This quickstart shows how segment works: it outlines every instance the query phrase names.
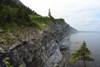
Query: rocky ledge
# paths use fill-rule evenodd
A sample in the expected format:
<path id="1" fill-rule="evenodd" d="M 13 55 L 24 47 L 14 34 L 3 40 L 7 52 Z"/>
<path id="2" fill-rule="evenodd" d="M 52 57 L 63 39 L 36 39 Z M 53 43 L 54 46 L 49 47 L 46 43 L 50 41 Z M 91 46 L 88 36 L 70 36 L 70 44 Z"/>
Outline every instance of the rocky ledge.
<path id="1" fill-rule="evenodd" d="M 14 67 L 21 67 L 19 66 L 24 67 L 56 67 L 62 59 L 63 56 L 61 52 L 61 49 L 66 49 L 68 46 L 69 44 L 70 46 L 69 35 L 72 33 L 78 32 L 67 24 L 68 23 L 62 22 L 52 22 L 52 21 L 46 25 L 48 25 L 48 28 L 47 29 L 42 31 L 43 32 L 37 31 L 41 33 L 35 34 L 35 36 L 32 36 L 32 34 L 28 36 L 31 36 L 29 40 L 30 41 L 24 41 L 19 44 L 11 49 L 8 50 L 10 51 L 2 52 L 0 50 L 0 67 L 6 67 L 5 63 L 3 61 L 4 58 L 8 57 L 11 59 L 7 61 Z M 36 31 L 31 30 L 34 32 Z"/>

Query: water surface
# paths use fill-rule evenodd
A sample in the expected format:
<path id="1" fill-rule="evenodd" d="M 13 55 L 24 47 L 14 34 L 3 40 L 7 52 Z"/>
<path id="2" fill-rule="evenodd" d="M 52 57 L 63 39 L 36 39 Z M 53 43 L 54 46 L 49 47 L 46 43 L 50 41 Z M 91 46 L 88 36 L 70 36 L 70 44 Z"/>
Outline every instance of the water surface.
<path id="1" fill-rule="evenodd" d="M 93 62 L 87 62 L 87 67 L 100 67 L 100 33 L 96 32 L 98 33 L 94 32 L 89 33 L 91 32 L 80 32 L 78 33 L 72 34 L 70 37 L 71 44 L 70 47 L 70 52 L 71 54 L 75 52 L 77 49 L 78 51 L 78 47 L 79 49 L 83 41 L 86 41 L 87 46 L 91 52 L 92 55 L 90 56 L 92 57 L 96 60 Z M 77 62 L 77 64 L 73 64 L 73 65 L 69 67 L 74 67 L 72 66 L 77 67 L 82 67 L 82 65 L 83 67 L 82 62 L 78 61 L 80 62 Z"/>

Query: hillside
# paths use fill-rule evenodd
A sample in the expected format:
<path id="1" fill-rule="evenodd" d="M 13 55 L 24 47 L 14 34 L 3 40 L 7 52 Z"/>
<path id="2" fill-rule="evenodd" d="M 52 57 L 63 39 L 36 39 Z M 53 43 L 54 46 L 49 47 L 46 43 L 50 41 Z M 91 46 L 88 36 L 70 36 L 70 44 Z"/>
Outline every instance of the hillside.
<path id="1" fill-rule="evenodd" d="M 0 67 L 6 67 L 5 63 L 3 62 L 4 58 L 8 57 L 11 59 L 7 61 L 14 67 L 21 67 L 19 66 L 26 67 L 55 67 L 52 65 L 58 65 L 61 60 L 63 56 L 62 52 L 61 54 L 61 49 L 66 49 L 70 43 L 69 39 L 69 35 L 72 33 L 78 32 L 77 31 L 77 30 L 73 28 L 68 24 L 63 20 L 65 19 L 58 19 L 52 18 L 54 17 L 50 15 L 46 17 L 44 17 L 31 10 L 31 9 L 22 4 L 19 0 L 1 0 L 0 3 Z"/>
<path id="2" fill-rule="evenodd" d="M 6 0 L 8 1 L 4 0 L 1 0 L 0 4 L 1 2 L 0 10 L 1 8 L 0 14 L 0 18 L 1 16 L 0 21 L 1 22 L 0 27 L 4 30 L 8 29 L 7 26 L 8 28 L 8 24 L 10 28 L 12 26 L 13 28 L 15 24 L 16 25 L 22 27 L 24 25 L 25 26 L 29 26 L 33 25 L 41 29 L 44 29 L 46 25 L 45 26 L 44 22 L 48 22 L 50 18 L 48 17 L 43 17 L 39 15 L 35 12 L 33 11 L 29 8 L 18 2 L 19 1 L 17 0 L 13 1 L 14 0 Z M 17 1 L 17 4 L 16 2 L 14 1 Z"/>

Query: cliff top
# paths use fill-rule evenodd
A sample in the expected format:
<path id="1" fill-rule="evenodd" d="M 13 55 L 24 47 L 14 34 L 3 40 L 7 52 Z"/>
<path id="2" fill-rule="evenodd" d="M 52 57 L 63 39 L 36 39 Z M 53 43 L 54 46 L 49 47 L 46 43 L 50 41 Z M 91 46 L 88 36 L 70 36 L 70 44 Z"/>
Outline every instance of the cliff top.
<path id="1" fill-rule="evenodd" d="M 1 24 L 0 22 L 0 28 L 5 31 L 9 30 L 7 29 L 12 29 L 13 27 L 13 30 L 15 26 L 21 27 L 28 26 L 33 26 L 37 27 L 37 28 L 42 30 L 47 28 L 47 25 L 46 24 L 51 21 L 64 22 L 64 20 L 62 19 L 54 19 L 51 15 L 51 17 L 46 16 L 48 17 L 44 17 L 38 14 L 34 11 L 31 10 L 31 9 L 20 3 L 21 4 L 16 4 L 21 1 L 17 0 L 1 0 L 0 3 L 1 3 L 0 8 L 1 9 L 0 12 L 0 18 L 1 16 L 0 20 Z"/>

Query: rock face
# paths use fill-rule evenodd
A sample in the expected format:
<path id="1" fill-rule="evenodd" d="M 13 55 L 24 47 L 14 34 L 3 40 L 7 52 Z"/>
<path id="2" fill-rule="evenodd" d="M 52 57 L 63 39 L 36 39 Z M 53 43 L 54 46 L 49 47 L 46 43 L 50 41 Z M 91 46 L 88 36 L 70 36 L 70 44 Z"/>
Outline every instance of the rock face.
<path id="1" fill-rule="evenodd" d="M 3 61 L 4 58 L 9 57 L 10 59 L 9 61 L 13 67 L 21 67 L 19 66 L 26 67 L 40 67 L 38 66 L 43 67 L 53 67 L 57 66 L 59 62 L 60 62 L 62 58 L 62 54 L 60 50 L 60 49 L 64 49 L 67 48 L 67 47 L 70 43 L 68 36 L 73 32 L 76 32 L 76 30 L 75 30 L 66 23 L 64 22 L 52 22 L 52 21 L 46 25 L 48 25 L 48 27 L 45 31 L 44 29 L 43 32 L 37 31 L 41 33 L 36 34 L 33 38 L 31 33 L 31 35 L 28 35 L 32 37 L 28 40 L 30 41 L 24 41 L 19 44 L 8 51 L 4 53 L 2 51 L 0 54 L 0 67 L 6 67 L 5 63 Z"/>
<path id="2" fill-rule="evenodd" d="M 71 44 L 68 37 L 66 37 L 59 42 L 60 49 L 62 49 L 66 48 Z"/>

